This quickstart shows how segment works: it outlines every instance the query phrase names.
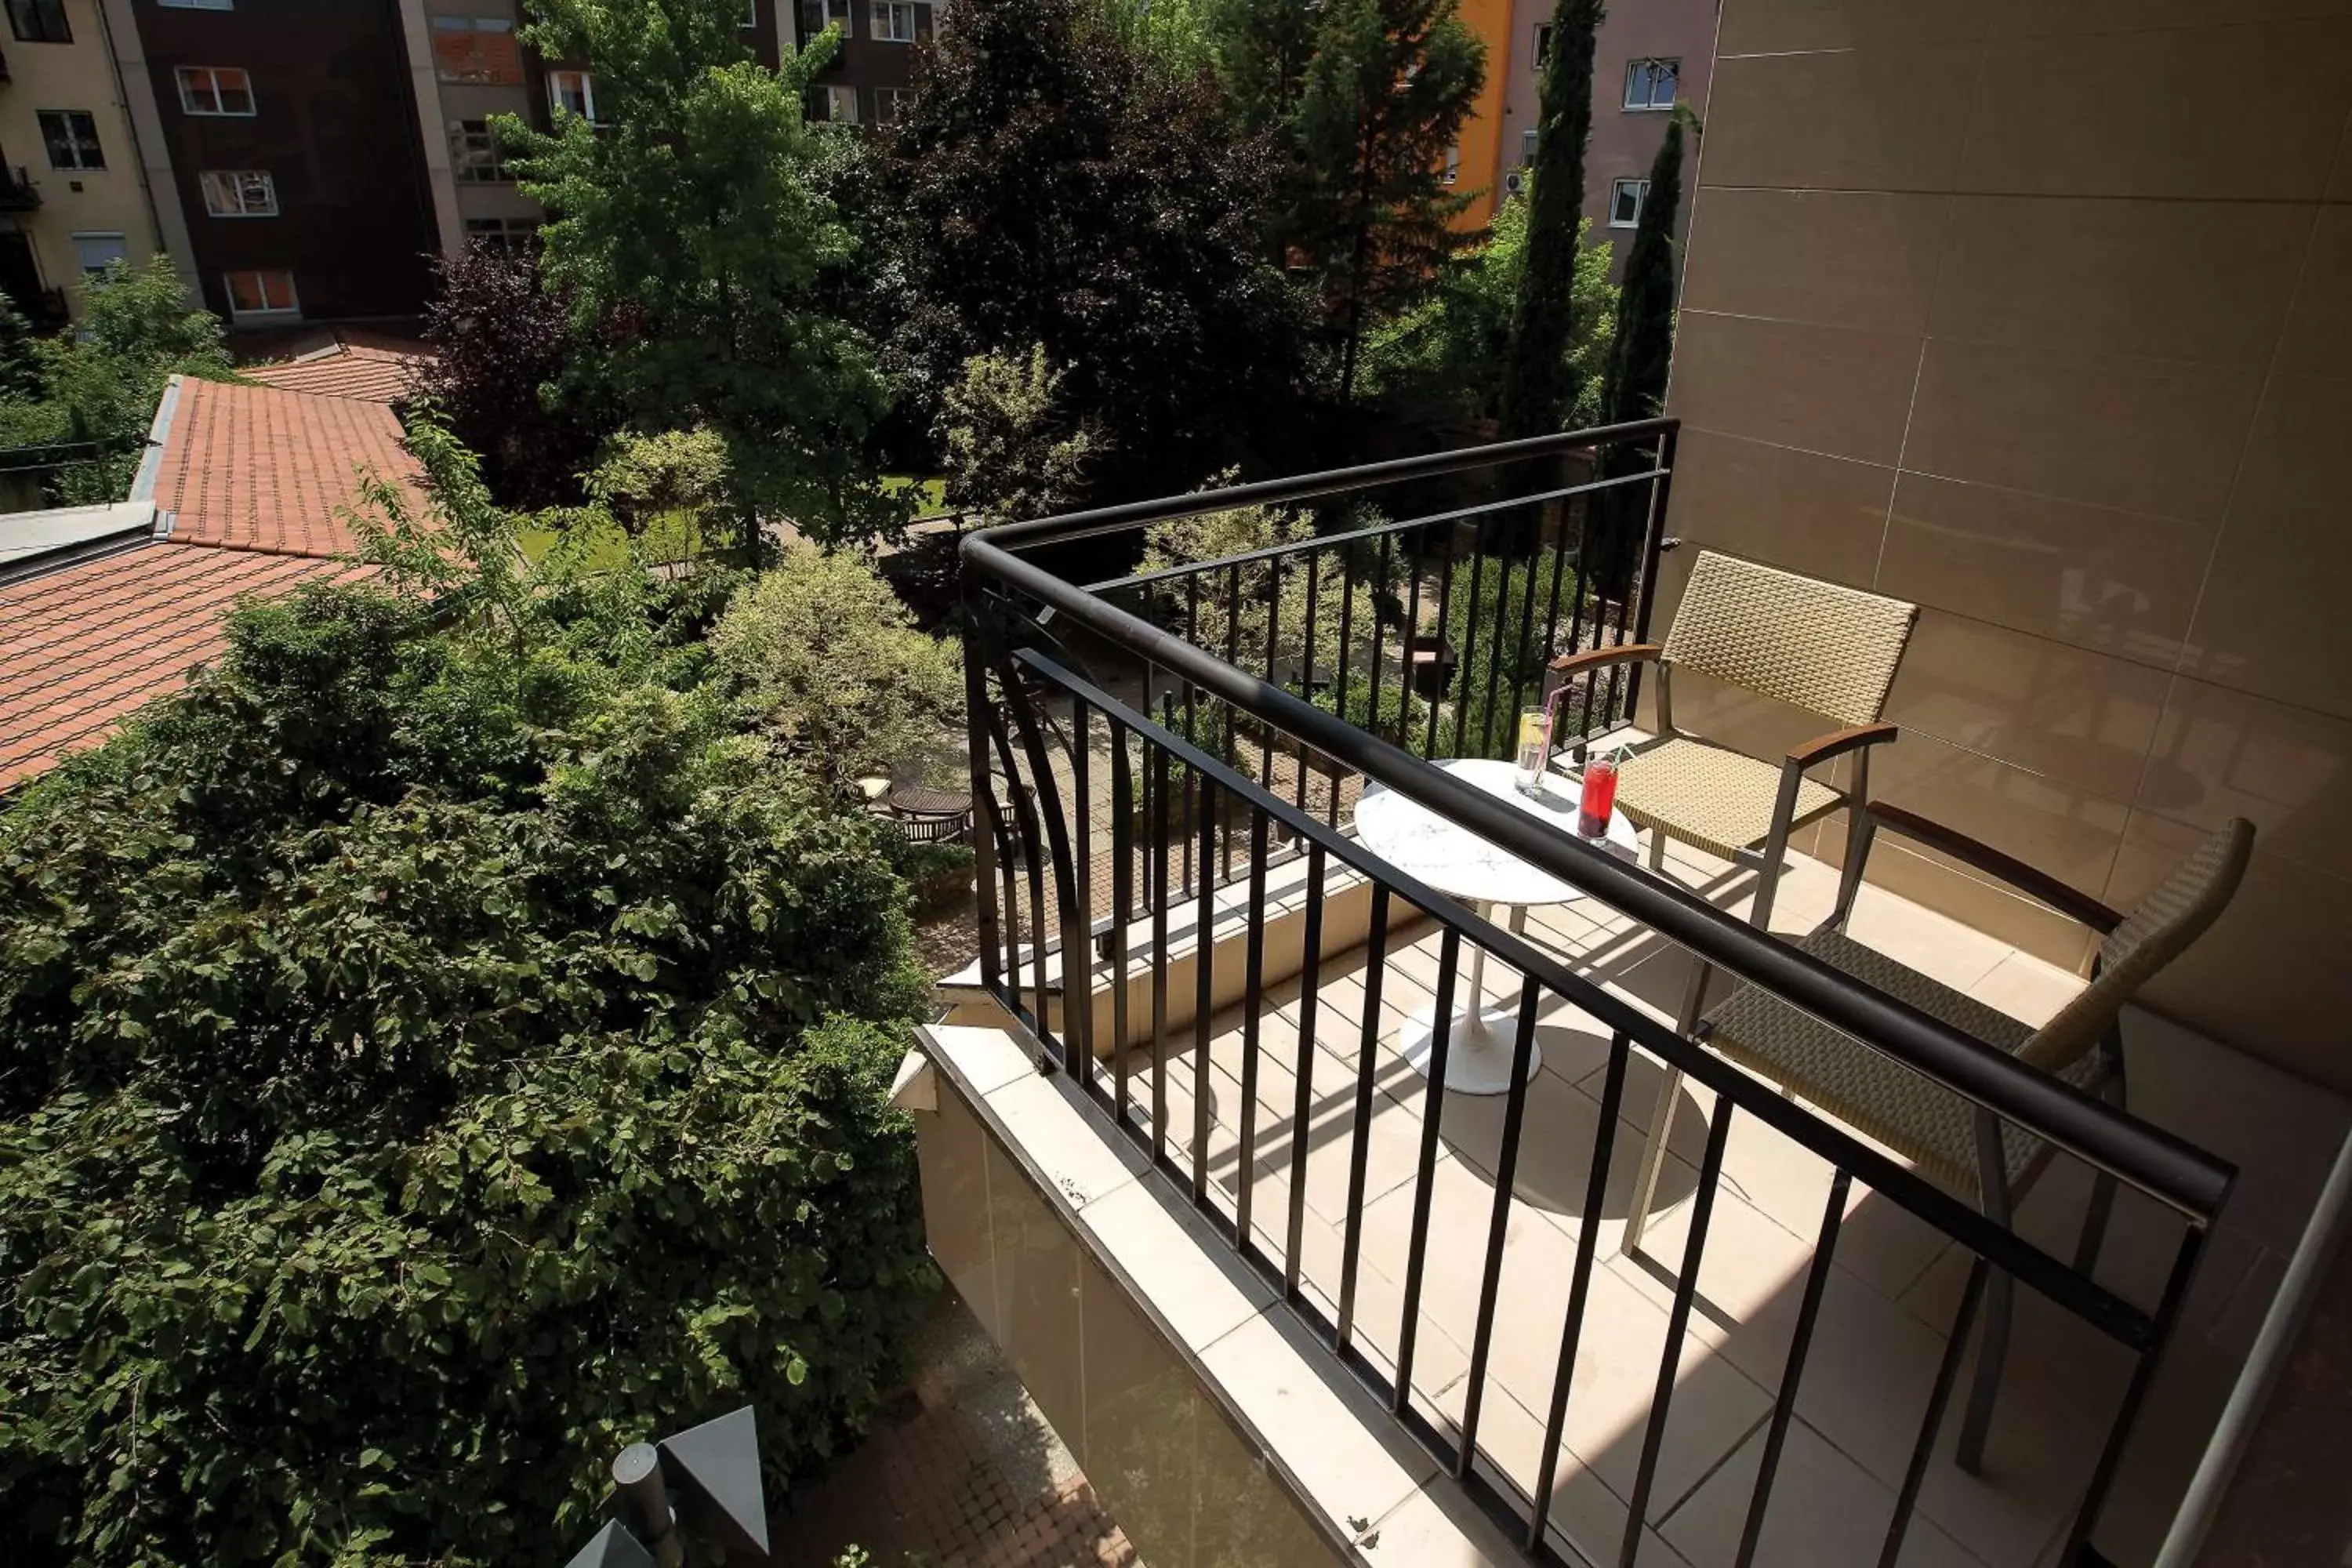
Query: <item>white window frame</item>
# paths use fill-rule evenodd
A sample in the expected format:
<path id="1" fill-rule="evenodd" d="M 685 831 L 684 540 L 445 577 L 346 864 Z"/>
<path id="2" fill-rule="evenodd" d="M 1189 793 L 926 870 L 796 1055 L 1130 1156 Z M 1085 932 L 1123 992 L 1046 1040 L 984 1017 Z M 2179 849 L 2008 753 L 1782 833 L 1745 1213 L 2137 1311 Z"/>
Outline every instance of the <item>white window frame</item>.
<path id="1" fill-rule="evenodd" d="M 1449 144 L 1444 155 L 1441 178 L 1444 184 L 1453 186 L 1458 183 L 1461 167 L 1461 148 L 1458 142 Z"/>
<path id="2" fill-rule="evenodd" d="M 745 0 L 744 16 L 738 23 L 739 29 L 748 31 L 756 30 L 759 24 L 759 13 L 760 0 Z"/>
<path id="3" fill-rule="evenodd" d="M 209 118 L 254 118 L 257 112 L 257 100 L 249 71 L 243 68 L 204 66 L 182 66 L 174 68 L 174 79 L 184 112 L 191 116 Z M 233 74 L 242 79 L 247 107 L 242 110 L 231 110 L 220 106 L 225 103 L 220 79 L 224 74 Z M 203 79 L 215 108 L 200 108 L 190 89 L 199 78 Z"/>
<path id="4" fill-rule="evenodd" d="M 592 71 L 575 68 L 558 68 L 548 71 L 548 92 L 551 110 L 579 113 L 572 109 L 563 90 L 563 82 L 575 79 L 579 86 L 582 107 L 584 112 L 580 115 L 593 125 L 601 123 L 597 113 L 593 91 L 593 75 Z"/>
<path id="5" fill-rule="evenodd" d="M 1612 228 L 1632 229 L 1638 226 L 1650 182 L 1641 178 L 1620 178 L 1612 182 L 1608 226 Z M 1621 220 L 1617 215 L 1622 195 L 1630 188 L 1633 193 L 1633 208 L 1631 216 Z"/>
<path id="6" fill-rule="evenodd" d="M 1622 107 L 1626 112 L 1664 112 L 1673 110 L 1679 91 L 1680 58 L 1640 57 L 1627 61 Z M 1657 79 L 1662 72 L 1670 76 L 1674 84 L 1662 102 L 1656 99 Z"/>
<path id="7" fill-rule="evenodd" d="M 202 171 L 199 178 L 208 216 L 227 219 L 272 218 L 280 215 L 272 173 L 265 170 Z"/>
<path id="8" fill-rule="evenodd" d="M 1539 132 L 1531 129 L 1521 132 L 1519 167 L 1523 169 L 1531 167 L 1536 161 Z"/>
<path id="9" fill-rule="evenodd" d="M 819 89 L 826 106 L 826 123 L 841 125 L 855 125 L 860 123 L 857 89 L 854 87 L 839 84 L 822 84 Z"/>
<path id="10" fill-rule="evenodd" d="M 869 37 L 876 42 L 911 45 L 919 37 L 919 22 L 917 0 L 869 0 Z M 903 16 L 907 30 L 902 37 L 898 30 L 898 22 Z"/>
<path id="11" fill-rule="evenodd" d="M 912 87 L 878 86 L 874 89 L 874 124 L 894 124 L 904 117 L 915 96 L 915 90 Z"/>
<path id="12" fill-rule="evenodd" d="M 215 11 L 229 11 L 234 9 L 234 0 L 157 0 L 157 4 L 164 8 L 177 8 Z"/>
<path id="13" fill-rule="evenodd" d="M 279 268 L 234 268 L 223 274 L 224 289 L 228 300 L 232 321 L 258 321 L 292 319 L 299 316 L 300 309 L 298 291 L 290 269 Z M 259 308 L 247 309 L 237 306 L 234 279 L 241 275 L 261 279 L 283 278 L 287 291 L 287 303 L 280 305 L 266 303 Z M 266 302 L 269 292 L 266 285 L 261 291 Z"/>
<path id="14" fill-rule="evenodd" d="M 457 117 L 446 121 L 454 181 L 461 184 L 511 184 L 515 175 L 505 167 L 503 152 L 487 118 L 470 121 Z M 486 174 L 470 174 L 466 171 L 486 168 L 492 172 Z M 479 159 L 482 153 L 488 153 L 487 164 Z M 470 125 L 482 127 L 478 132 L 469 129 Z"/>
<path id="15" fill-rule="evenodd" d="M 83 110 L 37 110 L 36 120 L 51 170 L 70 173 L 103 172 L 107 168 L 103 145 L 99 137 L 94 112 Z M 79 115 L 89 121 L 88 145 L 94 151 L 97 162 L 63 163 L 57 163 L 55 148 L 50 145 L 47 127 L 41 120 L 47 115 Z M 78 161 L 80 154 L 79 142 L 76 140 L 75 150 Z"/>
<path id="16" fill-rule="evenodd" d="M 126 234 L 121 231 L 75 231 L 69 237 L 76 252 L 76 262 L 84 279 L 99 277 L 112 261 L 119 259 L 128 263 L 130 256 Z M 82 250 L 82 241 L 112 241 L 118 252 L 95 267 L 89 266 Z"/>

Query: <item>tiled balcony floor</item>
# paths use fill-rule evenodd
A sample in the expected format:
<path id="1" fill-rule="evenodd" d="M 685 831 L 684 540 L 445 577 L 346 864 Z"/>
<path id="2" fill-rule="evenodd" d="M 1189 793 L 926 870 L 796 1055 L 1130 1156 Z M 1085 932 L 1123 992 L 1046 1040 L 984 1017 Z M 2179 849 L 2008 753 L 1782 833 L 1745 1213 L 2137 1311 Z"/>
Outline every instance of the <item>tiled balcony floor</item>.
<path id="1" fill-rule="evenodd" d="M 1634 1057 L 1602 1213 L 1580 1214 L 1598 1125 L 1607 1036 L 1556 997 L 1540 1024 L 1543 1068 L 1529 1089 L 1478 1443 L 1483 1468 L 1523 1497 L 1532 1490 L 1580 1227 L 1599 1225 L 1599 1248 L 1552 1512 L 1556 1541 L 1597 1562 L 1615 1562 L 1665 1336 L 1712 1095 L 1688 1084 L 1675 1111 L 1669 1161 L 1640 1258 L 1617 1250 L 1661 1077 L 1651 1058 Z M 2242 1173 L 2096 1540 L 2118 1563 L 2148 1561 L 2244 1354 L 2351 1112 L 2341 1100 L 2149 1016 L 2133 1016 L 2126 1038 L 2135 1110 L 2241 1165 Z M 1796 1566 L 1875 1562 L 1966 1273 L 1966 1259 L 1892 1202 L 1853 1186 L 1757 1562 Z M 1732 1563 L 1832 1173 L 1825 1163 L 1744 1115 L 1735 1119 L 1648 1516 L 1641 1563 L 1708 1568 Z M 1969 1479 L 1948 1461 L 1967 1384 L 1957 1392 L 1901 1562 L 2022 1568 L 2053 1560 L 2129 1369 L 2122 1349 L 2023 1289 L 1983 1478 Z M 1391 1363 L 1402 1316 L 1426 1086 L 1395 1051 L 1402 1016 L 1433 1000 L 1439 937 L 1426 929 L 1390 954 L 1369 1142 L 1357 1328 L 1367 1353 Z M 1442 1105 L 1413 1385 L 1442 1426 L 1462 1413 L 1506 1100 L 1448 1095 Z M 1339 1293 L 1364 990 L 1360 951 L 1326 965 L 1311 1064 L 1300 1271 L 1327 1315 Z M 1954 921 L 1866 889 L 1852 930 L 1861 939 L 2030 1022 L 2047 1016 L 2080 982 Z M 1272 990 L 1262 1023 L 1251 1226 L 1268 1256 L 1285 1255 L 1297 1092 L 1298 984 Z M 1529 934 L 1663 1018 L 1670 1018 L 1689 972 L 1685 955 L 1590 902 L 1530 911 Z M 1211 1051 L 1209 1166 L 1217 1201 L 1230 1215 L 1239 1189 L 1244 1022 L 1238 1013 L 1217 1019 Z M 2122 1194 L 2099 1268 L 2102 1280 L 2137 1301 L 2152 1304 L 2179 1229 L 2150 1203 Z M 2058 1162 L 2021 1203 L 2020 1227 L 2059 1257 L 2069 1256 L 2089 1183 L 2082 1168 Z M 1807 930 L 1828 910 L 1833 873 L 1801 860 L 1783 882 L 1774 928 Z M 1726 908 L 1743 910 L 1749 877 L 1703 857 L 1676 855 L 1669 869 Z M 1188 1169 L 1194 1063 L 1188 1047 L 1169 1058 L 1170 1147 Z M 1143 1051 L 1130 1058 L 1131 1096 L 1148 1113 L 1151 1064 Z M 1488 965 L 1489 1005 L 1516 1001 L 1517 974 Z"/>

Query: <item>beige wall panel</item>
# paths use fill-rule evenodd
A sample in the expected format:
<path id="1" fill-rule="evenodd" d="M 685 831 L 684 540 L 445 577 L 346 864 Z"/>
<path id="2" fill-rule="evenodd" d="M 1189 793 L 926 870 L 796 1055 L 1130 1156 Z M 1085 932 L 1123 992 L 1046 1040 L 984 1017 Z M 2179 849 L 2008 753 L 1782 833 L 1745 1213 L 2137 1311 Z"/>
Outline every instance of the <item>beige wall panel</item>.
<path id="1" fill-rule="evenodd" d="M 1906 471 L 1897 480 L 1875 587 L 1895 597 L 1933 604 L 1969 617 L 2170 670 L 2178 660 L 2218 531 L 2214 525 L 2158 518 Z"/>
<path id="2" fill-rule="evenodd" d="M 1898 5 L 1885 0 L 1725 0 L 1718 45 L 1722 55 L 1860 48 L 1872 47 L 1962 43 L 2014 35 L 2047 0 L 1921 0 Z"/>
<path id="3" fill-rule="evenodd" d="M 1061 1432 L 1065 1441 L 1079 1446 L 1077 1458 L 1097 1492 L 1114 1506 L 1122 1527 L 1153 1563 L 1192 1563 L 1197 1471 L 1194 1430 L 1202 1399 L 1192 1375 L 1170 1346 L 1105 1271 L 1090 1262 L 1081 1269 L 1085 1418 L 1082 1433 Z"/>
<path id="4" fill-rule="evenodd" d="M 1987 45 L 1981 87 L 1974 101 L 1958 188 L 1975 192 L 2248 200 L 2314 200 L 2321 194 L 2352 97 L 2352 21 L 2326 20 L 2251 26 L 2222 26 L 2035 39 Z M 2273 80 L 2286 61 L 2292 61 L 2292 90 L 2248 90 L 2249 84 Z"/>
<path id="5" fill-rule="evenodd" d="M 1708 132 L 1700 176 L 1704 184 L 1929 191 L 1951 189 L 1960 165 L 1970 101 L 1983 46 L 1963 44 L 1866 48 L 1837 53 L 1774 55 L 1721 59 L 1715 77 L 1706 116 Z"/>
<path id="6" fill-rule="evenodd" d="M 2134 805 L 2141 811 L 2207 830 L 2234 816 L 2256 824 L 2259 847 L 2265 853 L 2352 880 L 2352 722 L 2181 678 L 2171 689 Z"/>
<path id="7" fill-rule="evenodd" d="M 2295 374 L 2352 376 L 2352 208 L 2323 205 L 2315 214 L 2310 241 L 2290 312 L 2278 348 L 2274 370 Z"/>
<path id="8" fill-rule="evenodd" d="M 1689 428 L 1680 437 L 1671 506 L 1673 531 L 1685 542 L 1685 552 L 1701 546 L 1768 562 L 1812 575 L 1865 587 L 1872 582 L 1895 475 L 1891 468 Z M 1668 622 L 1654 618 L 1653 634 L 1662 637 Z"/>
<path id="9" fill-rule="evenodd" d="M 1002 1330 L 994 1279 L 992 1229 L 987 1184 L 987 1135 L 961 1097 L 942 1085 L 936 1117 L 925 1123 L 919 1145 L 920 1185 L 928 1248 L 952 1288 L 993 1339 Z"/>
<path id="10" fill-rule="evenodd" d="M 1915 338 L 1688 311 L 1680 317 L 1676 352 L 1678 364 L 1667 407 L 1693 426 L 1885 465 L 1894 463 L 1902 447 L 1906 399 L 1917 371 L 1918 341 Z"/>
<path id="11" fill-rule="evenodd" d="M 2093 890 L 2106 884 L 2128 811 L 2124 803 L 1959 747 L 1924 732 L 1906 730 L 1898 742 L 1880 749 L 1873 762 L 1873 795 L 1948 824 L 2077 887 Z"/>
<path id="12" fill-rule="evenodd" d="M 1992 484 L 2158 516 L 2209 521 L 2221 517 L 2262 384 L 2258 374 L 2154 361 L 2095 358 L 2054 352 L 1935 340 L 1929 342 L 1921 368 L 1902 466 L 1944 478 Z"/>
<path id="13" fill-rule="evenodd" d="M 1705 239 L 1690 247 L 1682 298 L 1682 308 L 1913 335 L 1926 330 L 1950 198 L 1896 193 L 1717 188 L 1705 191 L 1696 204 L 1692 231 Z"/>
<path id="14" fill-rule="evenodd" d="M 2345 601 L 2352 581 L 2352 378 L 2273 377 L 2263 403 L 2195 621 L 2183 672 L 2233 688 L 2352 719 L 2352 619 Z"/>
<path id="15" fill-rule="evenodd" d="M 996 1342 L 1050 1423 L 1065 1436 L 1082 1431 L 1082 1377 L 1079 1353 L 1079 1242 L 1050 1210 L 1041 1194 L 992 1138 L 986 1141 L 992 1244 L 994 1257 Z"/>

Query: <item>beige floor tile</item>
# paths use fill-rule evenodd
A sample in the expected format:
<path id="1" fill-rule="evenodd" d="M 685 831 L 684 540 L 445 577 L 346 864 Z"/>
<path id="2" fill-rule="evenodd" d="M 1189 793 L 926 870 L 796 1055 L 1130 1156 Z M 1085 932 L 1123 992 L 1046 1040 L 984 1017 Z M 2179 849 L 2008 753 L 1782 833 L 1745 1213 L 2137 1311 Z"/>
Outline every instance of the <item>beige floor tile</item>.
<path id="1" fill-rule="evenodd" d="M 2045 1023 L 2085 986 L 2085 978 L 2022 952 L 2012 952 L 1979 982 L 1972 994 L 1977 1001 L 2036 1027 Z"/>
<path id="2" fill-rule="evenodd" d="M 1754 1562 L 1760 1568 L 1811 1568 L 1876 1562 L 1893 1512 L 1895 1492 L 1800 1421 L 1789 1428 Z M 1727 1568 L 1737 1558 L 1766 1439 L 1760 1429 L 1661 1526 L 1663 1536 L 1696 1568 Z M 1907 1529 L 1899 1562 L 1903 1568 L 1985 1568 L 1983 1563 L 1927 1519 L 1915 1517 Z"/>
<path id="3" fill-rule="evenodd" d="M 2009 945 L 1948 917 L 1866 884 L 1859 894 L 1847 930 L 1853 939 L 1942 984 L 1970 994 L 2014 950 Z"/>

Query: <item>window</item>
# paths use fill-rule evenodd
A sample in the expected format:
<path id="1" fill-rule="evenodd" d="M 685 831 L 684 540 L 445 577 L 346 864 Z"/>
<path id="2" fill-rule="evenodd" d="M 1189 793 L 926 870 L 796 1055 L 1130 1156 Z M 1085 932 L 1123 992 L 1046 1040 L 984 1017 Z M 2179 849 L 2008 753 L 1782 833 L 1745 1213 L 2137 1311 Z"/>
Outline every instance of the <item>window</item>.
<path id="1" fill-rule="evenodd" d="M 803 42 L 812 39 L 830 26 L 837 28 L 845 38 L 852 31 L 850 0 L 802 0 L 799 9 L 799 23 Z"/>
<path id="2" fill-rule="evenodd" d="M 1629 110 L 1670 110 L 1675 100 L 1679 59 L 1644 58 L 1629 61 L 1626 76 L 1623 107 Z"/>
<path id="3" fill-rule="evenodd" d="M 70 43 L 72 39 L 65 11 L 64 0 L 6 0 L 10 22 L 16 39 L 27 42 Z"/>
<path id="4" fill-rule="evenodd" d="M 249 77 L 244 69 L 233 68 L 180 67 L 174 71 L 184 112 L 197 116 L 252 117 L 256 111 Z"/>
<path id="5" fill-rule="evenodd" d="M 1521 132 L 1520 156 L 1519 161 L 1521 167 L 1532 166 L 1537 157 L 1538 132 L 1533 129 Z"/>
<path id="6" fill-rule="evenodd" d="M 158 4 L 166 8 L 178 8 L 225 11 L 233 9 L 234 0 L 157 0 Z"/>
<path id="7" fill-rule="evenodd" d="M 1637 226 L 1649 183 L 1646 179 L 1619 179 L 1612 182 L 1608 225 L 1612 227 L 1633 227 Z"/>
<path id="8" fill-rule="evenodd" d="M 125 236 L 119 232 L 79 232 L 71 236 L 77 262 L 86 278 L 103 274 L 110 264 L 118 261 L 128 262 L 129 256 Z"/>
<path id="9" fill-rule="evenodd" d="M 739 23 L 739 27 L 744 30 L 755 30 L 759 24 L 759 0 L 746 0 L 744 13 Z"/>
<path id="10" fill-rule="evenodd" d="M 503 163 L 502 153 L 487 120 L 454 120 L 447 122 L 454 176 L 459 183 L 506 183 L 513 178 Z"/>
<path id="11" fill-rule="evenodd" d="M 858 121 L 856 91 L 852 86 L 826 85 L 815 89 L 812 97 L 811 108 L 814 119 L 822 122 L 839 124 L 855 124 Z"/>
<path id="12" fill-rule="evenodd" d="M 279 215 L 272 174 L 266 171 L 215 171 L 202 173 L 201 181 L 207 214 L 218 217 L 270 217 Z"/>
<path id="13" fill-rule="evenodd" d="M 1550 25 L 1538 25 L 1534 31 L 1533 61 L 1538 70 L 1542 68 L 1548 54 L 1552 30 Z"/>
<path id="14" fill-rule="evenodd" d="M 1444 155 L 1442 178 L 1443 183 L 1450 186 L 1458 183 L 1461 160 L 1461 149 L 1458 142 L 1448 145 Z"/>
<path id="15" fill-rule="evenodd" d="M 869 15 L 869 32 L 874 40 L 912 44 L 917 38 L 917 6 L 913 0 L 873 0 Z"/>
<path id="16" fill-rule="evenodd" d="M 594 123 L 597 119 L 593 96 L 593 73 L 575 69 L 556 69 L 549 72 L 548 82 L 551 105 L 555 110 L 579 116 Z"/>
<path id="17" fill-rule="evenodd" d="M 437 76 L 443 82 L 514 86 L 523 83 L 522 66 L 511 19 L 437 16 L 432 18 L 432 39 Z"/>
<path id="18" fill-rule="evenodd" d="M 61 170 L 101 170 L 106 168 L 91 112 L 77 110 L 39 110 L 37 116 L 52 169 Z"/>
<path id="19" fill-rule="evenodd" d="M 875 122 L 880 124 L 896 123 L 911 110 L 915 96 L 914 89 L 895 87 L 878 87 L 874 89 Z"/>
<path id="20" fill-rule="evenodd" d="M 225 277 L 233 318 L 241 319 L 267 316 L 289 316 L 299 313 L 292 273 L 280 269 L 230 270 Z"/>
<path id="21" fill-rule="evenodd" d="M 466 219 L 465 228 L 470 244 L 519 256 L 528 253 L 536 244 L 541 225 L 538 219 L 517 217 Z"/>

